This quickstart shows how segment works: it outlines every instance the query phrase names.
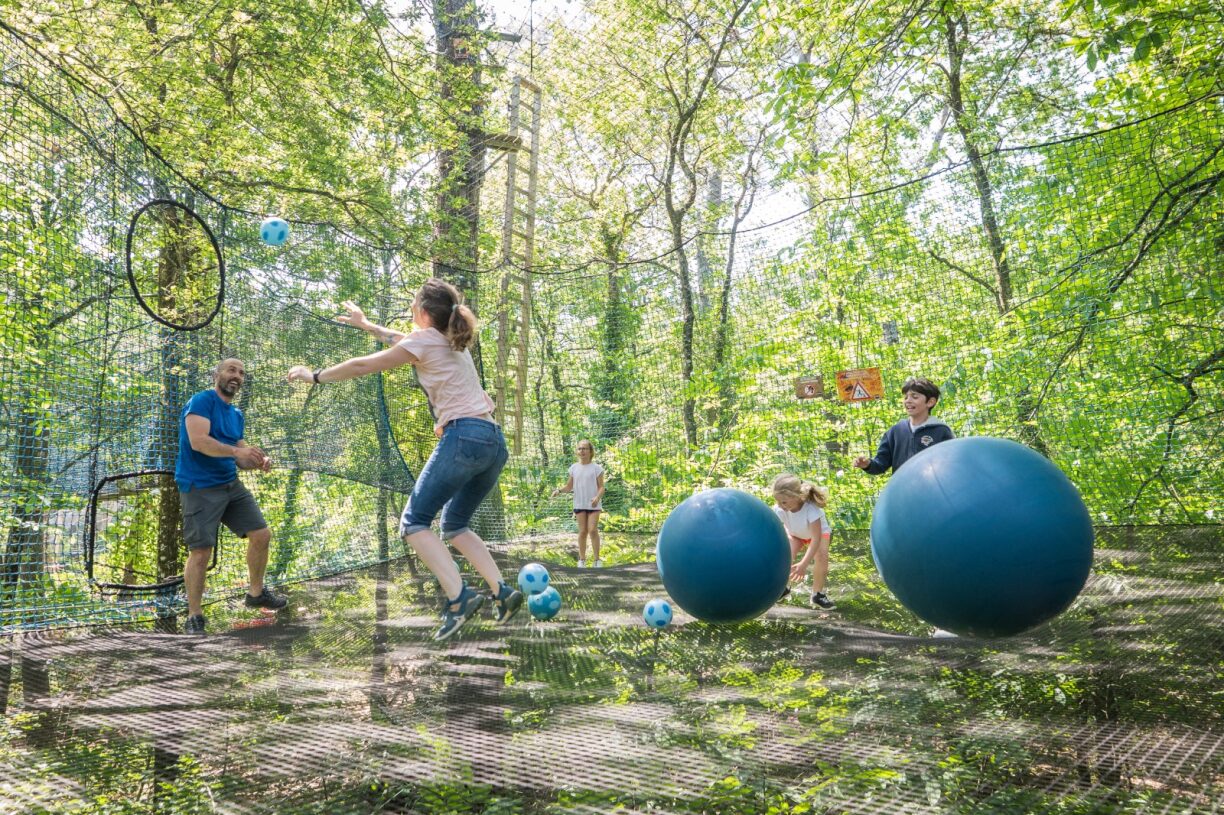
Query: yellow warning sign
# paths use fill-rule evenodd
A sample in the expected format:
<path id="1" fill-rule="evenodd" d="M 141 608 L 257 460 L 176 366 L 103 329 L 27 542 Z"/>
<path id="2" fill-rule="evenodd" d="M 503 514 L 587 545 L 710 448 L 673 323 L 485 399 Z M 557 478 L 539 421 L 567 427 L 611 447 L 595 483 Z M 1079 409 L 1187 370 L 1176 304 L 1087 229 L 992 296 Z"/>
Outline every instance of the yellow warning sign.
<path id="1" fill-rule="evenodd" d="M 879 368 L 867 368 L 863 369 L 854 369 L 837 372 L 836 377 L 838 395 L 841 400 L 847 402 L 858 402 L 882 398 L 884 394 L 881 374 Z"/>
<path id="2" fill-rule="evenodd" d="M 805 399 L 818 398 L 824 396 L 823 379 L 819 376 L 812 376 L 810 377 L 801 377 L 795 380 L 795 393 L 797 398 L 802 400 Z"/>

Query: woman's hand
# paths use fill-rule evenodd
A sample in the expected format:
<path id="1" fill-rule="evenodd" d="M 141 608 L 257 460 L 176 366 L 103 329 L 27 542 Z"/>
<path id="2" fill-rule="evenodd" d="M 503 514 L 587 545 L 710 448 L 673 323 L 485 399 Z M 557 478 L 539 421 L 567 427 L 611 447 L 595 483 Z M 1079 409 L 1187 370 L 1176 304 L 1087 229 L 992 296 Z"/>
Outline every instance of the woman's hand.
<path id="1" fill-rule="evenodd" d="M 313 371 L 306 366 L 302 365 L 292 366 L 288 373 L 287 381 L 292 382 L 299 381 L 313 384 L 314 380 Z"/>
<path id="2" fill-rule="evenodd" d="M 346 300 L 341 304 L 348 313 L 337 316 L 337 321 L 363 330 L 367 329 L 370 324 L 366 316 L 361 308 L 351 301 Z"/>

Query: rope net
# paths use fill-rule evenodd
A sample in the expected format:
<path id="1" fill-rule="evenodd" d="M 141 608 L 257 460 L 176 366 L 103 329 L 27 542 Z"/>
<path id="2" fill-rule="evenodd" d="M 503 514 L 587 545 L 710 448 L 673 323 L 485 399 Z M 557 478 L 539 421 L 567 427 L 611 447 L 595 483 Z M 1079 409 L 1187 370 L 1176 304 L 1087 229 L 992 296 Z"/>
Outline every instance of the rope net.
<path id="1" fill-rule="evenodd" d="M 861 143 L 775 128 L 760 88 L 809 88 L 812 64 L 748 54 L 755 37 L 809 20 L 769 18 L 771 4 L 659 4 L 652 15 L 593 0 L 570 12 L 500 20 L 508 36 L 481 45 L 509 70 L 489 73 L 479 129 L 422 122 L 401 148 L 475 136 L 471 196 L 431 209 L 413 178 L 447 174 L 424 159 L 387 186 L 404 189 L 402 229 L 338 216 L 316 197 L 219 196 L 191 156 L 156 151 L 168 134 L 133 117 L 97 66 L 8 25 L 0 33 L 0 708 L 9 713 L 0 732 L 0 810 L 39 812 L 1066 812 L 1219 812 L 1224 795 L 1220 581 L 1224 348 L 1221 206 L 1224 136 L 1219 85 L 1153 116 L 1119 120 L 1108 110 L 1019 116 L 989 135 L 922 107 L 931 95 L 894 96 L 915 109 L 870 138 L 934 142 L 933 149 L 839 163 Z M 901 414 L 897 387 L 909 375 L 926 375 L 944 390 L 936 413 L 958 432 L 1014 437 L 1051 458 L 1077 484 L 1099 528 L 1094 573 L 1079 601 L 1052 623 L 1009 641 L 929 639 L 929 628 L 895 601 L 874 571 L 865 531 L 881 484 L 850 467 Z M 474 621 L 445 649 L 422 644 L 436 623 L 437 588 L 396 537 L 397 517 L 434 443 L 430 409 L 410 370 L 314 388 L 284 382 L 290 365 L 323 366 L 376 349 L 371 338 L 334 321 L 343 300 L 357 300 L 375 322 L 406 330 L 414 288 L 438 271 L 459 283 L 483 320 L 477 362 L 515 450 L 477 524 L 509 574 L 527 558 L 548 562 L 566 605 L 557 622 L 496 628 Z M 739 628 L 708 627 L 684 616 L 659 636 L 641 626 L 635 611 L 660 594 L 651 537 L 677 502 L 704 486 L 735 486 L 763 496 L 780 471 L 795 471 L 830 488 L 836 616 L 786 604 Z M 244 474 L 273 531 L 269 582 L 296 585 L 279 619 L 234 608 L 247 579 L 242 542 L 223 531 L 208 580 L 210 638 L 162 637 L 183 609 L 181 519 L 173 473 L 181 407 L 227 356 L 244 359 L 247 438 L 272 454 L 272 472 Z M 449 122 L 455 100 L 436 93 L 435 55 L 456 50 L 361 4 L 359 16 L 381 34 L 366 63 L 306 66 L 337 81 L 384 72 Z M 605 570 L 575 570 L 570 499 L 552 496 L 585 437 L 607 470 Z M 288 61 L 344 37 L 294 5 L 277 9 Z M 844 402 L 837 372 L 879 368 L 884 398 Z M 216 22 L 209 9 L 161 3 L 186 40 Z M 1034 82 L 1067 61 L 1033 48 L 1014 74 Z M 266 212 L 288 217 L 292 234 L 282 247 L 259 238 Z M 674 111 L 693 111 L 688 142 L 667 142 Z M 431 244 L 420 235 L 439 224 L 470 239 Z M 694 87 L 719 96 L 719 116 L 707 116 Z M 642 81 L 643 66 L 678 81 L 667 88 Z M 84 635 L 50 628 L 123 623 Z M 70 10 L 88 22 L 104 3 Z M 114 19 L 92 25 L 102 43 Z"/>
<path id="2" fill-rule="evenodd" d="M 551 18 L 532 54 L 543 97 L 535 161 L 568 172 L 530 173 L 535 204 L 524 210 L 527 157 L 490 151 L 481 176 L 485 230 L 504 233 L 501 254 L 477 268 L 452 267 L 483 319 L 479 364 L 516 447 L 497 494 L 481 509 L 480 531 L 495 540 L 566 534 L 575 527 L 566 497 L 554 498 L 580 438 L 591 438 L 609 475 L 604 528 L 626 532 L 655 531 L 670 508 L 698 488 L 727 484 L 764 495 L 775 474 L 792 469 L 829 487 L 835 527 L 865 528 L 880 484 L 848 466 L 900 415 L 896 390 L 904 376 L 924 374 L 944 389 L 936 413 L 960 433 L 1015 437 L 1053 459 L 1078 485 L 1097 523 L 1211 523 L 1220 509 L 1221 357 L 1218 188 L 1224 163 L 1220 98 L 1211 95 L 1149 119 L 1026 147 L 1001 147 L 970 159 L 953 151 L 922 173 L 800 188 L 751 159 L 759 145 L 725 149 L 747 165 L 711 165 L 692 200 L 705 202 L 674 222 L 652 208 L 640 180 L 606 185 L 607 204 L 581 218 L 583 170 L 635 176 L 633 106 L 654 103 L 631 84 L 547 83 L 571 61 L 606 52 L 597 28 L 623 22 L 595 3 L 580 21 Z M 3 628 L 141 618 L 180 601 L 174 586 L 101 600 L 91 583 L 156 587 L 180 573 L 176 498 L 171 481 L 180 409 L 221 357 L 242 357 L 252 376 L 240 396 L 250 440 L 273 453 L 273 473 L 247 477 L 274 530 L 273 580 L 288 583 L 401 555 L 394 519 L 433 444 L 429 406 L 408 371 L 311 390 L 283 382 L 290 364 L 323 365 L 375 349 L 369 337 L 334 321 L 338 302 L 355 298 L 380 322 L 407 328 L 411 292 L 431 270 L 410 243 L 363 237 L 332 224 L 295 221 L 286 246 L 263 244 L 257 214 L 225 206 L 165 163 L 84 83 L 7 30 L 3 38 L 2 293 L 2 430 Z M 860 404 L 837 399 L 837 371 L 880 368 L 886 398 Z M 244 582 L 242 543 L 224 534 L 210 584 L 215 597 Z M 519 85 L 517 114 L 494 99 L 487 132 L 526 121 L 527 86 Z M 818 379 L 825 398 L 796 400 L 797 382 Z M 523 252 L 527 215 L 540 236 Z"/>
<path id="3" fill-rule="evenodd" d="M 27 635 L 21 645 L 0 652 L 0 677 L 11 667 L 16 708 L 0 744 L 0 800 L 22 812 L 467 813 L 760 813 L 764 812 L 1219 813 L 1224 789 L 1224 752 L 1219 705 L 1221 637 L 1218 534 L 1208 529 L 1166 526 L 1104 530 L 1096 572 L 1076 605 L 1046 627 L 1008 640 L 936 640 L 891 597 L 871 567 L 865 534 L 837 535 L 839 609 L 829 616 L 788 604 L 743 627 L 708 626 L 682 617 L 657 635 L 634 612 L 662 591 L 651 562 L 592 571 L 553 564 L 552 575 L 566 608 L 550 623 L 469 624 L 458 641 L 432 646 L 434 584 L 412 559 L 301 585 L 279 623 L 215 607 L 209 611 L 210 636 L 201 640 L 121 630 Z M 502 567 L 558 552 L 523 548 L 509 551 Z"/>

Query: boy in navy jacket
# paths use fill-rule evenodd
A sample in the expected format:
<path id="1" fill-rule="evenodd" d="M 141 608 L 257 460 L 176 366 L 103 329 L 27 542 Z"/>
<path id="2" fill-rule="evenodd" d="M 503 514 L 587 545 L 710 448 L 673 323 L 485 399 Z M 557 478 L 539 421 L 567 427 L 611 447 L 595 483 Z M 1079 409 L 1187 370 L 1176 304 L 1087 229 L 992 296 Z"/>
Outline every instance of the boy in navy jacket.
<path id="1" fill-rule="evenodd" d="M 907 417 L 891 427 L 883 436 L 874 457 L 858 456 L 852 464 L 872 475 L 882 474 L 891 468 L 894 472 L 913 456 L 933 445 L 954 438 L 954 433 L 946 423 L 929 415 L 941 396 L 939 388 L 924 377 L 908 378 L 902 386 L 903 404 Z"/>

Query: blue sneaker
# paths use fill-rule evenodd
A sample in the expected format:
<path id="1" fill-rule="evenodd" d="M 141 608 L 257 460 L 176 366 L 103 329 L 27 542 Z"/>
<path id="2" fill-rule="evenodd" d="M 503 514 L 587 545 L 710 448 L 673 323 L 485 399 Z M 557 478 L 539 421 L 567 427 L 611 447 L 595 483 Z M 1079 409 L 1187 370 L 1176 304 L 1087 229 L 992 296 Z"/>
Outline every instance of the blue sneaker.
<path id="1" fill-rule="evenodd" d="M 472 616 L 480 609 L 484 601 L 484 596 L 472 590 L 465 583 L 458 597 L 448 603 L 444 608 L 442 624 L 433 637 L 437 641 L 445 640 L 453 634 Z"/>
<path id="2" fill-rule="evenodd" d="M 492 598 L 495 607 L 496 615 L 495 620 L 497 624 L 502 624 L 510 620 L 521 608 L 524 602 L 523 593 L 507 585 L 504 581 L 499 583 L 499 590 L 496 596 Z"/>

